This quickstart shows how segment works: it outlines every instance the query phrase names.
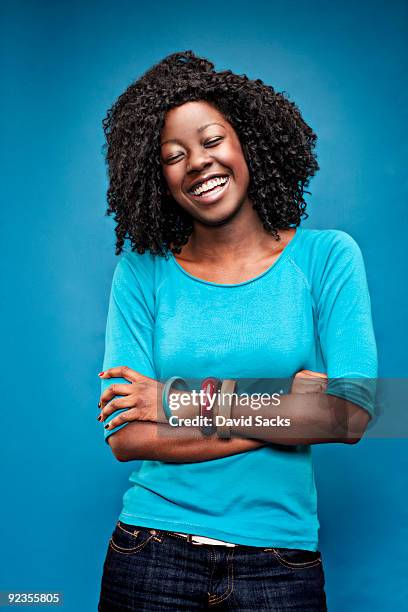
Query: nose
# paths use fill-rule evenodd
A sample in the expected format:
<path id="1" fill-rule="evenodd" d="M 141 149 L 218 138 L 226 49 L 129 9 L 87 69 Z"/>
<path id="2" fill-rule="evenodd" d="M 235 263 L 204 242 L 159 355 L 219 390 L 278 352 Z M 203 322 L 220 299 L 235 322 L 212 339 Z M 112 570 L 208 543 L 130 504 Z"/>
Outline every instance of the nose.
<path id="1" fill-rule="evenodd" d="M 188 158 L 187 169 L 187 173 L 190 174 L 201 171 L 211 165 L 212 161 L 208 151 L 202 149 L 195 152 L 193 150 L 190 154 Z"/>

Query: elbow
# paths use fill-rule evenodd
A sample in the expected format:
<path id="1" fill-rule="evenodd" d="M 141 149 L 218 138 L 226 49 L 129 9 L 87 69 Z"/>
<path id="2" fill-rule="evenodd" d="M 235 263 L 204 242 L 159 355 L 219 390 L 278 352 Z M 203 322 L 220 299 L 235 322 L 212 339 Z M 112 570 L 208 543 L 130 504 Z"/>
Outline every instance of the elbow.
<path id="1" fill-rule="evenodd" d="M 349 428 L 345 433 L 341 440 L 345 444 L 350 445 L 354 445 L 358 443 L 363 437 L 366 430 L 367 425 L 365 416 L 363 417 L 357 427 Z"/>
<path id="2" fill-rule="evenodd" d="M 114 456 L 119 462 L 127 462 L 135 460 L 144 460 L 146 457 L 142 447 L 138 447 L 137 449 L 130 449 L 124 444 L 120 441 L 114 440 L 115 435 L 113 434 L 108 441 Z"/>
<path id="3" fill-rule="evenodd" d="M 367 428 L 368 420 L 370 420 L 363 415 L 358 427 L 353 427 L 353 429 L 348 430 L 345 437 L 343 438 L 342 442 L 350 445 L 354 445 L 361 441 L 364 436 L 365 432 Z"/>
<path id="4" fill-rule="evenodd" d="M 353 420 L 350 420 L 350 425 L 347 437 L 346 443 L 354 445 L 361 441 L 366 431 L 371 420 L 371 416 L 365 409 L 359 408 L 352 415 Z"/>
<path id="5" fill-rule="evenodd" d="M 123 446 L 117 439 L 117 435 L 113 434 L 108 438 L 108 443 L 115 458 L 120 462 L 126 462 L 130 460 L 128 454 L 127 456 L 126 450 Z"/>
<path id="6" fill-rule="evenodd" d="M 112 446 L 111 446 L 114 457 L 120 462 L 128 462 L 130 459 L 123 450 L 124 449 L 118 448 L 112 448 Z"/>
<path id="7" fill-rule="evenodd" d="M 129 424 L 109 436 L 107 440 L 116 459 L 120 462 L 127 462 L 135 460 L 143 460 L 152 458 L 152 448 L 153 444 L 152 437 L 154 433 L 153 423 L 134 422 Z"/>
<path id="8" fill-rule="evenodd" d="M 354 432 L 353 435 L 347 436 L 347 437 L 342 439 L 341 441 L 345 444 L 350 445 L 354 445 L 356 444 L 362 439 L 363 435 L 363 434 L 357 436 Z"/>
<path id="9" fill-rule="evenodd" d="M 346 422 L 344 424 L 344 428 L 343 435 L 339 441 L 345 444 L 354 445 L 358 443 L 363 437 L 371 419 L 370 415 L 366 410 L 359 406 L 350 402 L 346 402 L 345 407 Z"/>

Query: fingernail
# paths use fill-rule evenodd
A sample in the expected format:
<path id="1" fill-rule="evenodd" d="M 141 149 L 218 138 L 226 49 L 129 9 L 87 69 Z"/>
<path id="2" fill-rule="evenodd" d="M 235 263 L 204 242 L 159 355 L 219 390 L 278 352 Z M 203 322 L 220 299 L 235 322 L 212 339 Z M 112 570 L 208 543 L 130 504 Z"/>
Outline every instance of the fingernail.
<path id="1" fill-rule="evenodd" d="M 103 371 L 99 373 L 98 374 L 99 377 L 103 376 L 104 372 Z"/>
<path id="2" fill-rule="evenodd" d="M 101 421 L 102 417 L 100 414 L 97 418 L 98 421 Z"/>
<path id="3" fill-rule="evenodd" d="M 98 408 L 101 408 L 101 402 L 98 403 Z"/>
<path id="4" fill-rule="evenodd" d="M 109 427 L 109 423 L 105 425 L 104 428 L 107 429 Z"/>

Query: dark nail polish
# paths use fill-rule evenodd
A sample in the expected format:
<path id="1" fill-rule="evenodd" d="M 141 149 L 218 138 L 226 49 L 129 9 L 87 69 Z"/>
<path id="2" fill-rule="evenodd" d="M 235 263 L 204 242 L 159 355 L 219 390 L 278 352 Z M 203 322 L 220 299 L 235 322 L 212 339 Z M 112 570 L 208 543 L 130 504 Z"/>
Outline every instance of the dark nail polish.
<path id="1" fill-rule="evenodd" d="M 98 408 L 101 408 L 101 402 L 98 403 Z"/>
<path id="2" fill-rule="evenodd" d="M 98 421 L 101 421 L 102 417 L 100 414 L 97 418 Z"/>
<path id="3" fill-rule="evenodd" d="M 105 425 L 104 428 L 107 429 L 109 427 L 109 423 Z"/>

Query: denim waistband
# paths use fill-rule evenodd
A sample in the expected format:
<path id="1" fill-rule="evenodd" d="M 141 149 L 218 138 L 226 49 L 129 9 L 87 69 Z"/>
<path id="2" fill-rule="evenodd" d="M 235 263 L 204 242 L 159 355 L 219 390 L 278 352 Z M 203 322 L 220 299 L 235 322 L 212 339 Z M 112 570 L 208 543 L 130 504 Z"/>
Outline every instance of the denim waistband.
<path id="1" fill-rule="evenodd" d="M 213 545 L 220 546 L 235 547 L 240 545 L 237 544 L 223 541 L 218 539 L 210 538 L 203 536 L 189 534 L 185 534 L 177 532 L 166 532 L 172 535 L 177 535 L 187 539 L 191 538 L 191 543 L 200 545 L 201 544 Z"/>

